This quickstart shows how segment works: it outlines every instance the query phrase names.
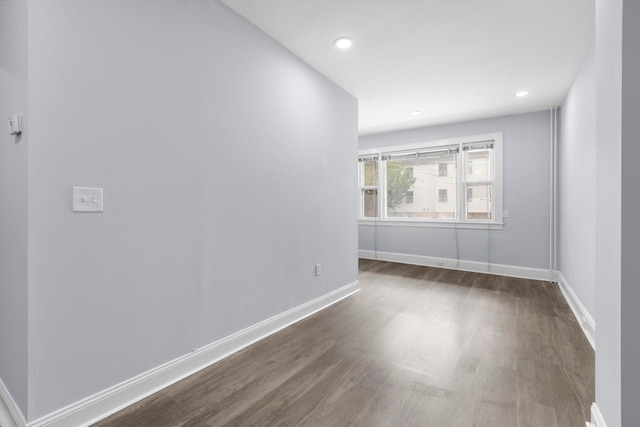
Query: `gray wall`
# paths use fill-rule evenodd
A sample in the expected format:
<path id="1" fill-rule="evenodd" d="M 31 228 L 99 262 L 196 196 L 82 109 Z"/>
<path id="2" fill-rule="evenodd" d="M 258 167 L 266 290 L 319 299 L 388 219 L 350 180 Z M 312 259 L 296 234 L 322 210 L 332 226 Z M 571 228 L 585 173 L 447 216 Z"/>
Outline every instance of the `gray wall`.
<path id="1" fill-rule="evenodd" d="M 550 115 L 548 111 L 538 112 L 446 125 L 364 136 L 360 136 L 359 145 L 361 149 L 502 131 L 504 148 L 503 191 L 504 209 L 510 210 L 510 217 L 504 219 L 505 225 L 503 230 L 458 230 L 459 252 L 461 260 L 543 269 L 549 268 L 549 155 Z M 414 255 L 449 258 L 456 258 L 454 230 L 443 228 L 361 225 L 359 227 L 359 248 L 363 250 L 374 250 Z"/>
<path id="2" fill-rule="evenodd" d="M 597 137 L 596 152 L 596 198 L 596 302 L 595 314 L 596 328 L 596 401 L 608 427 L 617 427 L 621 426 L 621 299 L 621 167 L 622 47 L 622 0 L 596 0 L 596 133 Z M 626 425 L 635 425 L 637 420 Z"/>
<path id="3" fill-rule="evenodd" d="M 559 156 L 558 163 L 559 199 L 558 268 L 592 317 L 595 313 L 596 193 L 596 177 L 594 171 L 596 167 L 596 117 L 595 52 L 593 47 L 584 57 L 580 70 L 561 108 L 560 133 L 558 152 Z"/>
<path id="4" fill-rule="evenodd" d="M 27 2 L 22 0 L 0 0 L 0 377 L 23 413 L 27 410 L 27 136 L 17 137 L 9 135 L 6 125 L 7 118 L 12 114 L 20 114 L 24 116 L 26 126 L 27 102 Z"/>
<path id="5" fill-rule="evenodd" d="M 36 418 L 261 321 L 357 280 L 357 180 L 353 161 L 357 154 L 357 101 L 217 1 L 95 0 L 30 1 L 30 70 L 29 245 L 29 420 Z M 72 214 L 71 186 L 104 187 L 104 214 Z M 314 277 L 314 263 L 322 263 L 322 277 Z"/>
<path id="6" fill-rule="evenodd" d="M 640 359 L 640 316 L 638 308 L 640 301 L 640 265 L 639 261 L 640 247 L 640 227 L 638 223 L 640 208 L 640 192 L 638 187 L 640 183 L 640 52 L 637 45 L 640 38 L 640 5 L 638 1 L 624 0 L 622 55 L 622 140 L 621 157 L 622 205 L 621 228 L 623 232 L 621 238 L 621 334 L 622 422 L 624 426 L 638 425 L 640 418 L 640 371 L 637 364 Z"/>

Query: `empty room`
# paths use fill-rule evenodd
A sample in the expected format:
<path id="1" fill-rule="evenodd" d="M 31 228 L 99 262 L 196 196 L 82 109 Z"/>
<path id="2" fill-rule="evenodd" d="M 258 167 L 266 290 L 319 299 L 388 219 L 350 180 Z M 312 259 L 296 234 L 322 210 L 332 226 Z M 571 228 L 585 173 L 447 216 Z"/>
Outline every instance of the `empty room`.
<path id="1" fill-rule="evenodd" d="M 398 0 L 0 0 L 0 181 L 0 427 L 229 426 L 458 426 L 631 427 L 640 425 L 640 333 L 638 329 L 640 227 L 631 223 L 640 208 L 640 119 L 640 6 L 630 0 Z"/>

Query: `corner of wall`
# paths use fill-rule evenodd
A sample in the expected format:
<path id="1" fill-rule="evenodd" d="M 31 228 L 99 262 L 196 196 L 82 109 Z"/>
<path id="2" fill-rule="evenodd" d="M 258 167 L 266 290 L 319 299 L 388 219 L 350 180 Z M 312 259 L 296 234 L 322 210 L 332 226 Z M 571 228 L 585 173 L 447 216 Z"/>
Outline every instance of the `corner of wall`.
<path id="1" fill-rule="evenodd" d="M 595 327 L 596 327 L 594 319 L 582 303 L 560 270 L 556 274 L 556 278 L 561 291 L 564 297 L 571 309 L 582 330 L 594 351 L 595 349 Z"/>
<path id="2" fill-rule="evenodd" d="M 26 427 L 26 421 L 20 409 L 9 392 L 1 378 L 0 379 L 0 426 L 5 427 Z"/>

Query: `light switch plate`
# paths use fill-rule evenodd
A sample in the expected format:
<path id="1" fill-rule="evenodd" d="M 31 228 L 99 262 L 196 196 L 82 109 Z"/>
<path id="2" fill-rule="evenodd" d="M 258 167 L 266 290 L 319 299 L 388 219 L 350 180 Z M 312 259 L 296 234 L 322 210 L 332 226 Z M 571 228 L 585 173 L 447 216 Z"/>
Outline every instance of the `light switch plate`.
<path id="1" fill-rule="evenodd" d="M 73 212 L 104 212 L 103 203 L 103 189 L 101 188 L 73 187 Z"/>
<path id="2" fill-rule="evenodd" d="M 9 131 L 10 135 L 20 135 L 22 132 L 22 117 L 16 114 L 14 114 L 10 116 L 9 121 Z"/>

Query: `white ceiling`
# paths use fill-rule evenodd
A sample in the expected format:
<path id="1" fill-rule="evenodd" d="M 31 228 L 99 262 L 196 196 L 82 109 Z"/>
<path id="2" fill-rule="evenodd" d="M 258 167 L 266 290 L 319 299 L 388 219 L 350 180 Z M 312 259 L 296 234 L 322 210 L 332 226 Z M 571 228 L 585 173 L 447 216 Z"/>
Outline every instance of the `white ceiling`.
<path id="1" fill-rule="evenodd" d="M 577 71 L 583 56 L 592 43 L 595 24 L 595 0 L 223 0 L 226 4 L 336 83 L 359 99 L 359 131 L 365 134 L 547 109 L 561 104 Z M 339 51 L 332 42 L 340 36 L 349 36 L 355 42 L 349 51 Z M 532 91 L 527 98 L 516 98 L 513 93 L 524 89 Z M 409 115 L 414 109 L 423 113 L 416 118 Z"/>

